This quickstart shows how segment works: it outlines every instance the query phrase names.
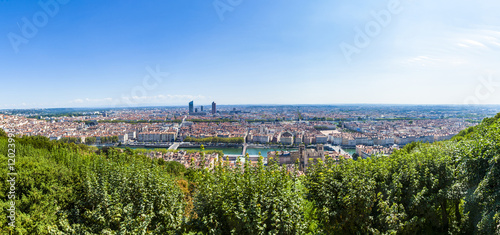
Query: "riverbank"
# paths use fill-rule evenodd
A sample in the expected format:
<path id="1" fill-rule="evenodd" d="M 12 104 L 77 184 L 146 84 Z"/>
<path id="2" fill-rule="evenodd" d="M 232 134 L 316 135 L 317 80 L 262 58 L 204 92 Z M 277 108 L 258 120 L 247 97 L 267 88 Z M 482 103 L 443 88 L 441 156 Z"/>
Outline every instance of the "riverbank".
<path id="1" fill-rule="evenodd" d="M 259 152 L 263 157 L 267 158 L 267 153 L 273 151 L 296 151 L 299 149 L 297 147 L 274 145 L 252 144 L 248 144 L 246 153 L 253 156 L 259 155 Z M 217 150 L 221 151 L 226 155 L 241 155 L 243 150 L 243 144 L 228 144 L 224 143 L 212 144 L 208 144 L 203 144 L 205 150 Z M 114 147 L 124 148 L 139 149 L 167 149 L 174 143 L 153 143 L 149 144 L 145 143 L 140 143 L 142 144 L 123 145 L 120 146 L 114 145 Z M 177 150 L 200 150 L 202 144 L 194 143 L 182 143 Z M 343 150 L 351 155 L 357 151 L 353 148 L 345 148 L 341 147 Z M 310 146 L 307 148 L 312 148 L 315 146 Z M 99 147 L 104 147 L 102 146 L 96 146 Z"/>

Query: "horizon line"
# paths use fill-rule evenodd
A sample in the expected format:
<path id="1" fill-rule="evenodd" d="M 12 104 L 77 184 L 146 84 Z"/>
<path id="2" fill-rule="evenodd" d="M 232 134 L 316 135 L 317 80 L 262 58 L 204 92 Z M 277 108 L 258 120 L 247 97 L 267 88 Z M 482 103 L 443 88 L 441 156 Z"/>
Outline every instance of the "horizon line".
<path id="1" fill-rule="evenodd" d="M 500 106 L 500 102 L 499 104 L 424 104 L 426 103 L 418 104 L 390 103 L 356 103 L 316 104 L 251 104 L 218 104 L 216 103 L 218 107 L 231 106 L 267 106 L 271 107 L 276 106 L 367 106 L 371 105 L 382 106 L 455 106 L 468 107 L 491 106 Z M 177 108 L 186 107 L 189 105 L 144 105 L 140 106 L 98 106 L 76 107 L 62 107 L 28 108 L 8 108 L 0 109 L 0 111 L 19 110 L 33 110 L 56 109 L 126 109 L 149 108 Z M 211 104 L 201 104 L 197 106 L 211 106 Z"/>

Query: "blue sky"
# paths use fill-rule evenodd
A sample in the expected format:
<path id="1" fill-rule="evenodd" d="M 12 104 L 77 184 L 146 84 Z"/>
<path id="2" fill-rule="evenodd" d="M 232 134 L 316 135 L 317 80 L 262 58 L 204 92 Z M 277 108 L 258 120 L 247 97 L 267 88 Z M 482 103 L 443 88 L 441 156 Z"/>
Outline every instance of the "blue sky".
<path id="1" fill-rule="evenodd" d="M 40 2 L 57 3 L 57 11 L 52 4 L 47 12 L 37 1 L 3 0 L 0 4 L 0 76 L 0 109 L 13 108 L 88 107 L 110 106 L 185 105 L 192 99 L 197 104 L 208 104 L 215 100 L 218 104 L 334 104 L 357 103 L 422 104 L 500 104 L 500 1 L 433 0 L 335 1 L 262 0 L 172 1 L 149 0 L 99 1 L 53 0 Z M 35 27 L 36 33 L 26 30 L 26 20 Z M 356 44 L 362 34 L 370 43 Z M 357 52 L 346 56 L 346 44 Z"/>

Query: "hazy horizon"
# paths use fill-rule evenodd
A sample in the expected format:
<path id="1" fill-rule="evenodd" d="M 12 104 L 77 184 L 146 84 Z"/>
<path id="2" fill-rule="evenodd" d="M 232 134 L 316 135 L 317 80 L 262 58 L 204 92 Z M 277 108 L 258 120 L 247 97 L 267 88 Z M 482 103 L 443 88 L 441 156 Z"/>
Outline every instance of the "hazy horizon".
<path id="1" fill-rule="evenodd" d="M 478 107 L 500 107 L 500 104 L 475 104 L 471 105 L 463 104 L 406 104 L 372 103 L 355 103 L 321 104 L 274 104 L 268 103 L 270 104 L 217 104 L 217 108 L 232 107 L 253 107 L 251 106 L 260 107 L 258 106 L 267 107 L 278 107 L 282 106 L 286 107 L 290 106 L 307 107 L 323 106 L 340 107 L 344 106 L 348 107 L 353 106 L 418 106 L 426 106 L 433 107 L 440 106 L 463 107 L 469 108 Z M 12 108 L 0 109 L 4 111 L 11 110 L 35 110 L 68 109 L 73 109 L 77 110 L 82 109 L 94 110 L 111 109 L 127 109 L 160 108 L 183 108 L 188 109 L 188 104 L 184 105 L 152 105 L 130 106 L 102 106 L 74 107 L 56 107 L 34 108 Z M 207 111 L 211 109 L 211 104 L 195 104 L 195 109 L 203 105 Z"/>

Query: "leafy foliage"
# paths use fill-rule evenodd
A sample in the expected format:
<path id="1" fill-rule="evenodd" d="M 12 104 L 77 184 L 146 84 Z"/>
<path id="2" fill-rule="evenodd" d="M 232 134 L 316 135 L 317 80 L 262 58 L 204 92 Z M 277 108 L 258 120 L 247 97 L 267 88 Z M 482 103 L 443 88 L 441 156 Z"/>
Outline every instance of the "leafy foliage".
<path id="1" fill-rule="evenodd" d="M 236 168 L 232 168 L 226 163 L 219 161 L 213 173 L 206 169 L 199 174 L 198 188 L 195 200 L 195 211 L 199 217 L 194 221 L 196 228 L 206 234 L 300 234 L 304 231 L 305 226 L 302 208 L 302 199 L 298 185 L 300 180 L 293 174 L 287 172 L 286 168 L 273 165 L 268 167 L 264 167 L 261 156 L 259 162 L 256 167 L 252 166 L 247 158 L 243 166 L 238 164 Z"/>
<path id="2" fill-rule="evenodd" d="M 185 206 L 184 195 L 178 186 L 175 178 L 156 162 L 142 156 L 128 156 L 117 151 L 108 151 L 108 155 L 98 155 L 83 146 L 48 141 L 46 138 L 30 137 L 16 140 L 16 169 L 19 176 L 16 180 L 16 228 L 7 227 L 7 217 L 2 217 L 1 222 L 0 233 L 5 234 L 12 232 L 16 234 L 65 234 L 70 233 L 85 234 L 141 234 L 150 233 L 159 234 L 172 233 L 178 230 L 182 222 Z M 0 185 L 1 205 L 5 212 L 11 201 L 6 199 L 10 186 L 6 178 L 8 168 L 0 168 L 2 179 Z M 7 163 L 7 139 L 0 138 L 0 160 Z"/>
<path id="3" fill-rule="evenodd" d="M 454 208 L 453 205 L 460 203 L 460 191 L 455 184 L 453 166 L 450 157 L 442 150 L 451 147 L 445 145 L 437 146 L 421 145 L 410 153 L 403 150 L 393 154 L 390 158 L 384 157 L 377 157 L 354 161 L 350 160 L 343 160 L 336 162 L 330 159 L 324 164 L 317 164 L 309 169 L 306 184 L 310 190 L 308 198 L 317 204 L 319 217 L 325 230 L 330 231 L 353 233 L 359 232 L 366 233 L 420 233 L 445 232 L 450 230 L 450 220 L 461 220 L 450 215 Z"/>
<path id="4" fill-rule="evenodd" d="M 49 157 L 50 152 L 44 149 L 37 149 L 30 145 L 26 146 L 17 144 L 16 153 L 19 157 L 16 160 L 15 165 L 18 175 L 15 179 L 15 188 L 16 228 L 7 226 L 8 219 L 4 216 L 0 216 L 0 221 L 2 225 L 0 228 L 0 234 L 8 234 L 13 231 L 16 234 L 48 234 L 50 226 L 56 224 L 58 220 L 58 212 L 63 208 L 69 207 L 71 203 L 75 198 L 74 186 L 78 181 L 78 173 L 63 164 L 59 164 L 61 159 Z M 5 163 L 5 167 L 0 168 L 0 174 L 2 179 L 0 182 L 0 194 L 2 211 L 6 212 L 9 207 L 10 201 L 7 196 L 10 191 L 10 183 L 6 181 L 12 178 L 11 176 L 7 177 L 8 170 Z M 4 163 L 8 162 L 7 151 L 7 139 L 3 138 L 0 141 L 0 161 Z M 54 151 L 60 154 L 68 154 L 67 149 L 54 149 Z"/>
<path id="5" fill-rule="evenodd" d="M 173 178 L 163 172 L 161 168 L 153 163 L 137 159 L 132 160 L 112 151 L 107 157 L 97 157 L 87 167 L 85 180 L 82 185 L 81 192 L 76 202 L 76 207 L 66 212 L 72 225 L 79 233 L 83 231 L 98 234 L 106 233 L 112 231 L 125 231 L 129 234 L 144 234 L 148 232 L 156 234 L 172 233 L 181 225 L 184 206 L 184 195 L 177 186 Z"/>
<path id="6" fill-rule="evenodd" d="M 458 167 L 467 190 L 464 207 L 464 213 L 468 215 L 469 219 L 469 232 L 476 232 L 482 234 L 500 234 L 500 184 L 498 180 L 500 176 L 500 168 L 499 164 L 500 156 L 500 113 L 494 117 L 483 120 L 482 124 L 477 126 L 471 131 L 467 131 L 466 138 L 458 139 L 457 160 Z"/>
<path id="7" fill-rule="evenodd" d="M 6 132 L 1 128 L 0 129 L 0 137 L 2 137 L 6 138 L 7 136 Z"/>

